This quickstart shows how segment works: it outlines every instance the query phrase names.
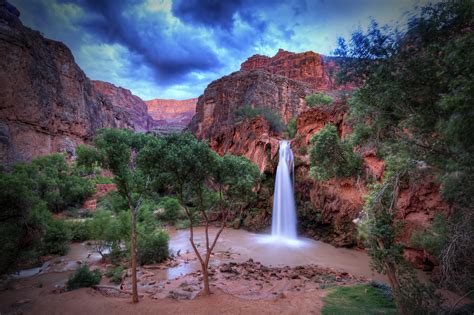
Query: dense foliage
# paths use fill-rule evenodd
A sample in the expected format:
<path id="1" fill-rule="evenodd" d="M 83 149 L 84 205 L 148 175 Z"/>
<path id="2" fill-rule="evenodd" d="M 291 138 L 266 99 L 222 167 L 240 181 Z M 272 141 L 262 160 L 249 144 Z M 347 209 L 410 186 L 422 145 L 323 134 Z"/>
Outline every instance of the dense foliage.
<path id="1" fill-rule="evenodd" d="M 86 264 L 77 268 L 74 273 L 69 279 L 67 283 L 67 290 L 73 290 L 85 287 L 90 287 L 99 284 L 101 279 L 101 274 L 99 270 L 90 271 L 88 264 Z"/>
<path id="2" fill-rule="evenodd" d="M 323 93 L 317 92 L 319 93 L 314 93 L 306 96 L 305 99 L 306 102 L 309 107 L 322 106 L 326 106 L 331 105 L 334 101 L 332 97 Z"/>
<path id="3" fill-rule="evenodd" d="M 327 180 L 334 177 L 339 178 L 355 176 L 361 167 L 361 159 L 353 152 L 351 147 L 347 143 L 340 140 L 336 127 L 331 124 L 326 124 L 311 140 L 312 145 L 310 148 L 310 152 L 311 172 L 312 176 L 319 180 Z"/>
<path id="4" fill-rule="evenodd" d="M 398 232 L 396 218 L 396 198 L 401 186 L 412 185 L 417 178 L 435 177 L 440 179 L 442 195 L 455 211 L 448 220 L 433 222 L 433 227 L 428 232 L 430 240 L 427 244 L 420 235 L 415 235 L 415 242 L 438 256 L 443 272 L 441 285 L 464 292 L 473 289 L 474 255 L 474 141 L 472 135 L 474 128 L 473 102 L 474 94 L 474 44 L 472 0 L 456 0 L 428 6 L 411 19 L 404 33 L 372 23 L 367 33 L 360 31 L 354 33 L 349 44 L 342 40 L 336 54 L 343 57 L 341 79 L 358 83 L 362 86 L 352 99 L 350 115 L 354 130 L 353 145 L 376 147 L 380 156 L 387 162 L 383 183 L 373 186 L 366 202 L 361 229 L 366 238 L 374 265 L 377 269 L 388 274 L 396 296 L 399 309 L 402 313 L 425 312 L 437 308 L 436 298 L 427 286 L 415 285 L 416 280 L 410 271 L 406 270 L 399 245 L 394 241 Z M 443 233 L 430 233 L 437 230 Z"/>
<path id="5" fill-rule="evenodd" d="M 9 271 L 21 265 L 28 266 L 39 262 L 39 257 L 44 254 L 64 254 L 67 250 L 67 244 L 72 236 L 67 226 L 62 222 L 53 219 L 52 212 L 60 212 L 72 207 L 79 207 L 94 191 L 94 187 L 88 180 L 76 175 L 76 168 L 67 164 L 63 155 L 53 154 L 35 159 L 30 163 L 20 163 L 4 169 L 0 173 L 0 247 L 1 251 L 8 254 L 0 257 L 0 274 Z"/>
<path id="6" fill-rule="evenodd" d="M 252 119 L 258 116 L 263 117 L 269 124 L 271 129 L 276 132 L 280 132 L 285 130 L 285 126 L 279 113 L 269 108 L 265 107 L 254 107 L 250 105 L 246 105 L 237 108 L 234 113 L 236 121 L 241 121 L 245 119 Z"/>

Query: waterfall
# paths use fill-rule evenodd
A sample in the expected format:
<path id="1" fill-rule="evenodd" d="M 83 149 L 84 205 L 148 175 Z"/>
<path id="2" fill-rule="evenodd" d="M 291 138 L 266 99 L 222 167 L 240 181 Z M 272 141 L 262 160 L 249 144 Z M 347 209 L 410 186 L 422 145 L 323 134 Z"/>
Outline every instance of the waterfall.
<path id="1" fill-rule="evenodd" d="M 276 174 L 272 218 L 272 237 L 293 240 L 297 240 L 296 225 L 296 214 L 294 194 L 294 162 L 293 153 L 290 147 L 290 142 L 286 140 L 281 140 L 279 148 L 279 161 Z"/>

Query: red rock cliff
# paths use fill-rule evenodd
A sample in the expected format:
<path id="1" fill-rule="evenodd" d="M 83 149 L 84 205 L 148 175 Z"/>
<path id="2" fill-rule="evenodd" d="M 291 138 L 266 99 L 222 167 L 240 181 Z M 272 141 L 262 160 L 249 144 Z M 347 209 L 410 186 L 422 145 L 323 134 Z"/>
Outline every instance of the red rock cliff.
<path id="1" fill-rule="evenodd" d="M 44 38 L 40 33 L 23 26 L 14 10 L 4 1 L 0 1 L 0 73 L 0 162 L 6 163 L 23 160 L 57 151 L 66 151 L 74 155 L 75 146 L 91 139 L 98 128 L 108 127 L 133 128 L 134 124 L 130 113 L 114 105 L 105 97 L 97 93 L 92 84 L 75 62 L 70 50 L 62 43 Z"/>
<path id="2" fill-rule="evenodd" d="M 311 87 L 307 83 L 290 79 L 286 77 L 272 74 L 266 71 L 260 70 L 255 70 L 251 71 L 242 71 L 236 72 L 215 81 L 208 85 L 202 96 L 199 97 L 196 109 L 196 113 L 189 127 L 192 132 L 199 138 L 210 138 L 221 133 L 223 129 L 235 124 L 235 112 L 239 107 L 248 105 L 255 107 L 263 107 L 268 108 L 277 113 L 279 113 L 284 122 L 288 122 L 292 117 L 296 116 L 306 108 L 304 97 L 312 91 Z"/>
<path id="3" fill-rule="evenodd" d="M 300 53 L 296 53 L 285 51 L 280 49 L 275 56 L 271 57 L 260 55 L 254 55 L 241 64 L 241 71 L 249 71 L 259 69 L 267 71 L 271 73 L 284 76 L 288 78 L 309 83 L 314 90 L 321 91 L 351 88 L 346 86 L 337 87 L 333 79 L 335 67 L 335 61 L 311 51 Z"/>
<path id="4" fill-rule="evenodd" d="M 196 109 L 197 98 L 193 98 L 191 99 L 183 100 L 161 99 L 156 99 L 145 102 L 148 108 L 148 112 L 156 122 L 157 127 L 154 129 L 159 129 L 164 132 L 171 131 L 182 131 L 190 122 L 195 113 Z"/>
<path id="5" fill-rule="evenodd" d="M 124 88 L 116 86 L 110 83 L 101 81 L 92 81 L 96 91 L 106 98 L 116 107 L 122 109 L 130 115 L 131 120 L 134 130 L 140 132 L 145 132 L 153 128 L 154 124 L 152 117 L 148 114 L 148 110 L 147 106 L 143 100 L 137 96 L 133 95 L 130 91 Z"/>

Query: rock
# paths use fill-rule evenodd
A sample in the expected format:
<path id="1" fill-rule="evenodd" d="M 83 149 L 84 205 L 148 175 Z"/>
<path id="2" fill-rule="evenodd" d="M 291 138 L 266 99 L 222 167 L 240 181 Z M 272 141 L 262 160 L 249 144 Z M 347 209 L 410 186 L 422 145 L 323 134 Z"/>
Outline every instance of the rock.
<path id="1" fill-rule="evenodd" d="M 249 71 L 259 69 L 267 71 L 271 73 L 287 77 L 296 80 L 305 82 L 311 85 L 314 90 L 330 90 L 336 87 L 334 80 L 329 74 L 334 67 L 334 61 L 331 63 L 321 55 L 311 51 L 300 53 L 294 53 L 279 49 L 276 55 L 271 57 L 260 55 L 255 55 L 247 59 L 241 66 L 241 71 Z"/>
<path id="2" fill-rule="evenodd" d="M 197 98 L 182 100 L 156 99 L 144 102 L 148 108 L 148 112 L 155 122 L 153 131 L 160 134 L 167 134 L 171 132 L 175 132 L 180 131 L 187 127 L 195 113 Z"/>
<path id="3" fill-rule="evenodd" d="M 133 95 L 130 91 L 124 88 L 116 86 L 110 83 L 101 81 L 92 81 L 93 84 L 98 93 L 109 100 L 112 104 L 128 113 L 134 130 L 140 132 L 145 132 L 152 129 L 155 123 L 152 117 L 148 113 L 148 108 L 146 103 L 137 96 Z"/>
<path id="4" fill-rule="evenodd" d="M 19 300 L 13 303 L 12 305 L 13 307 L 17 307 L 22 305 L 27 304 L 31 302 L 31 299 L 23 299 Z"/>
<path id="5" fill-rule="evenodd" d="M 55 152 L 64 152 L 74 156 L 76 145 L 91 141 L 97 129 L 107 127 L 134 129 L 134 118 L 131 112 L 123 109 L 96 91 L 95 87 L 75 62 L 70 50 L 62 43 L 44 38 L 41 34 L 26 27 L 21 23 L 15 10 L 3 0 L 0 6 L 0 56 L 0 85 L 2 90 L 0 94 L 0 163 L 9 163 L 29 160 L 35 157 Z"/>

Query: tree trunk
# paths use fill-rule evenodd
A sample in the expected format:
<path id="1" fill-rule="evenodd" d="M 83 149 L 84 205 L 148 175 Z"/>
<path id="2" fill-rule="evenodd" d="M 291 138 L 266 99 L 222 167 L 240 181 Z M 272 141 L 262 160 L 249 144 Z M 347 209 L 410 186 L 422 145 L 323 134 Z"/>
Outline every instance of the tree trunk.
<path id="1" fill-rule="evenodd" d="M 208 269 L 208 265 L 206 264 L 207 265 L 202 265 L 203 279 L 204 286 L 203 291 L 202 290 L 204 296 L 209 296 L 211 292 L 210 293 L 209 278 Z"/>
<path id="2" fill-rule="evenodd" d="M 137 241 L 136 224 L 136 215 L 132 210 L 132 228 L 131 249 L 131 258 L 132 280 L 132 301 L 133 303 L 137 303 L 139 301 L 138 297 L 137 280 L 137 254 L 136 245 Z"/>
<path id="3" fill-rule="evenodd" d="M 388 262 L 384 265 L 386 265 L 386 274 L 389 280 L 392 289 L 394 300 L 398 310 L 399 314 L 404 315 L 409 313 L 406 309 L 401 300 L 399 295 L 400 293 L 400 285 L 397 278 L 396 273 L 396 267 L 391 263 Z"/>

